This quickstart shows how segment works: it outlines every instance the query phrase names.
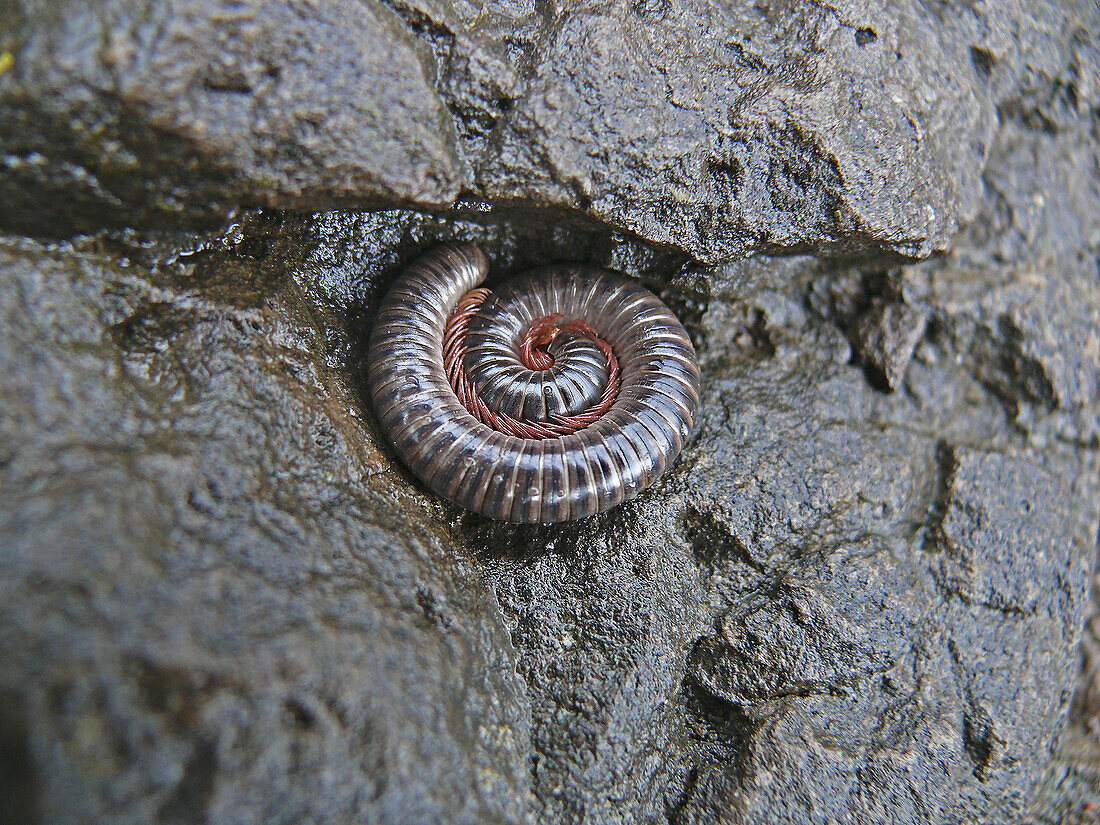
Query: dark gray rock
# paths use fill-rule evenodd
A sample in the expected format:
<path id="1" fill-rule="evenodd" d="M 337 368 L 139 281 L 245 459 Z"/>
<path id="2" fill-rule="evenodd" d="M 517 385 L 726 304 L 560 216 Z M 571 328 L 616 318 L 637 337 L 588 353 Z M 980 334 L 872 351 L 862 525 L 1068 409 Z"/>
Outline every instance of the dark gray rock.
<path id="1" fill-rule="evenodd" d="M 281 311 L 250 304 L 248 281 L 236 282 L 235 304 L 88 256 L 57 255 L 5 245 L 0 255 L 2 458 L 0 509 L 0 690 L 3 696 L 4 787 L 15 789 L 16 822 L 522 822 L 529 804 L 527 707 L 498 603 L 432 516 L 435 507 L 394 487 L 387 461 L 373 444 L 345 384 L 313 356 L 324 346 L 295 306 L 293 282 L 266 285 Z"/>
<path id="2" fill-rule="evenodd" d="M 239 204 L 388 206 L 385 211 L 308 216 L 247 212 L 211 236 L 108 232 L 49 248 L 10 238 L 0 260 L 0 790 L 16 822 L 129 821 L 712 823 L 1094 822 L 1100 764 L 1096 559 L 1100 493 L 1100 94 L 1097 14 L 1089 4 L 758 4 L 719 9 L 697 2 L 583 4 L 317 3 L 22 3 L 2 10 L 0 126 L 8 229 L 58 235 L 128 222 L 147 228 L 201 221 Z M 389 280 L 424 249 L 446 239 L 476 240 L 491 254 L 495 277 L 558 259 L 613 266 L 654 286 L 685 322 L 701 354 L 705 398 L 696 435 L 669 476 L 637 501 L 580 524 L 519 528 L 482 521 L 428 495 L 391 456 L 361 388 L 373 308 Z M 706 270 L 697 264 L 760 251 L 827 255 L 749 258 Z M 403 211 L 454 202 L 443 214 Z M 377 118 L 407 105 L 400 124 Z M 948 250 L 915 266 L 900 260 Z"/>
<path id="3" fill-rule="evenodd" d="M 1100 292 L 1095 277 L 1095 251 L 1100 244 L 1100 218 L 1095 207 L 1100 201 L 1100 184 L 1093 173 L 1081 174 L 1097 160 L 1095 128 L 1086 121 L 1064 134 L 1054 135 L 1008 122 L 1002 129 L 986 173 L 990 195 L 981 219 L 960 239 L 959 250 L 946 259 L 906 273 L 903 289 L 910 300 L 936 306 L 931 319 L 940 337 L 952 339 L 951 347 L 963 351 L 970 370 L 997 394 L 1024 429 L 1042 428 L 1033 411 L 1055 412 L 1054 422 L 1064 438 L 1093 443 L 1100 435 L 1095 413 L 1100 390 Z M 976 269 L 985 277 L 973 278 Z"/>
<path id="4" fill-rule="evenodd" d="M 709 572 L 710 599 L 718 618 L 688 656 L 683 703 L 686 771 L 692 779 L 675 808 L 675 822 L 1017 822 L 1046 775 L 1077 678 L 1076 644 L 1088 607 L 1089 572 L 1095 560 L 1097 464 L 1094 454 L 1082 465 L 1070 450 L 1018 454 L 942 448 L 913 398 L 879 396 L 849 364 L 839 329 L 834 347 L 819 344 L 816 358 L 799 342 L 829 335 L 792 308 L 775 307 L 774 297 L 748 295 L 742 299 L 766 309 L 764 328 L 775 354 L 763 358 L 758 347 L 710 360 L 705 422 L 690 456 L 689 530 Z M 963 393 L 949 415 L 976 438 L 996 415 L 995 397 L 978 407 Z M 724 331 L 730 326 L 724 312 L 715 322 Z"/>
<path id="5" fill-rule="evenodd" d="M 544 47 L 531 62 L 531 80 L 493 136 L 497 149 L 478 175 L 491 199 L 544 199 L 576 207 L 654 242 L 678 246 L 701 260 L 725 259 L 758 250 L 861 250 L 920 257 L 943 247 L 977 202 L 979 173 L 992 128 L 992 98 L 976 79 L 967 42 L 938 36 L 937 22 L 905 3 L 885 9 L 857 3 L 834 7 L 776 4 L 716 8 L 708 3 L 615 3 L 599 10 L 562 13 Z"/>
<path id="6" fill-rule="evenodd" d="M 1082 577 L 1082 559 L 1062 534 L 1064 527 L 1072 530 L 1079 520 L 1073 497 L 1056 485 L 1047 473 L 1032 463 L 961 450 L 945 457 L 947 505 L 938 526 L 936 541 L 944 551 L 937 577 L 942 588 L 970 605 L 978 605 L 1013 615 L 1031 615 L 1040 609 L 1048 609 L 1053 592 L 1066 584 L 1053 581 L 1064 576 L 1067 582 Z M 1064 514 L 1058 523 L 1032 514 L 1035 506 L 1054 507 Z M 1081 501 L 1083 514 L 1092 505 Z M 1080 602 L 1082 593 L 1068 593 Z"/>
<path id="7" fill-rule="evenodd" d="M 854 333 L 858 354 L 876 382 L 890 390 L 897 390 L 904 377 L 905 370 L 926 327 L 927 318 L 923 312 L 899 303 L 878 302 L 865 312 L 855 324 Z"/>
<path id="8" fill-rule="evenodd" d="M 458 195 L 462 172 L 451 122 L 432 84 L 432 59 L 394 13 L 378 4 L 336 0 L 306 4 L 265 0 L 243 3 L 226 0 L 176 0 L 164 4 L 131 0 L 21 0 L 2 13 L 0 48 L 12 56 L 11 67 L 0 75 L 0 195 L 6 204 L 2 225 L 17 232 L 65 234 L 113 225 L 187 225 L 216 220 L 236 203 L 301 208 L 386 202 L 431 207 L 448 205 Z"/>
<path id="9" fill-rule="evenodd" d="M 527 684 L 532 716 L 531 773 L 539 822 L 637 823 L 662 818 L 668 786 L 668 753 L 685 654 L 706 617 L 705 595 L 696 565 L 677 518 L 682 506 L 673 492 L 680 486 L 679 473 L 670 480 L 659 502 L 640 508 L 627 506 L 568 530 L 520 529 L 471 523 L 463 531 L 465 543 L 484 549 L 488 569 L 520 659 L 519 672 Z"/>
<path id="10" fill-rule="evenodd" d="M 755 4 L 716 8 L 706 2 L 639 2 L 533 8 L 522 2 L 461 5 L 430 0 L 326 1 L 305 7 L 282 0 L 184 0 L 151 6 L 127 0 L 53 4 L 23 0 L 4 15 L 11 66 L 0 77 L 0 140 L 6 171 L 2 196 L 15 205 L 3 224 L 16 231 L 65 234 L 112 222 L 156 226 L 198 220 L 235 203 L 311 209 L 396 203 L 432 208 L 456 202 L 461 194 L 512 209 L 558 206 L 704 261 L 727 260 L 757 251 L 818 251 L 920 259 L 945 248 L 961 223 L 971 220 L 981 199 L 981 170 L 996 129 L 996 106 L 1020 103 L 1065 65 L 1073 37 L 1088 25 L 1088 10 L 1017 3 L 963 10 L 917 3 Z"/>

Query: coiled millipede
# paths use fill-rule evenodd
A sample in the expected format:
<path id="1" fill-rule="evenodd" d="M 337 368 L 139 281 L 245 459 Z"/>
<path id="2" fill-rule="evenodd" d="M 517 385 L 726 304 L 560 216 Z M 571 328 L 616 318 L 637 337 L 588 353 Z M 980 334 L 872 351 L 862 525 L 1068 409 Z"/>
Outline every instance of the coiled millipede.
<path id="1" fill-rule="evenodd" d="M 477 287 L 488 276 L 488 258 L 474 245 L 446 245 L 421 257 L 396 280 L 380 306 L 369 344 L 369 387 L 382 429 L 406 465 L 434 492 L 464 507 L 491 518 L 520 523 L 557 522 L 593 515 L 635 497 L 670 466 L 690 434 L 699 401 L 699 371 L 691 339 L 669 309 L 641 284 L 606 270 L 573 266 L 546 267 L 505 282 L 495 293 Z"/>

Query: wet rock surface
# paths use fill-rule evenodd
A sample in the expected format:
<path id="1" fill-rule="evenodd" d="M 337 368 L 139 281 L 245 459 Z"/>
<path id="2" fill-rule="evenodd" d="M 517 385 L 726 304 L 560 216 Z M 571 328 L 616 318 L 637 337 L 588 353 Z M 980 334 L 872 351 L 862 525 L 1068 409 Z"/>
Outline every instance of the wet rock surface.
<path id="1" fill-rule="evenodd" d="M 411 512 L 390 484 L 379 483 L 385 461 L 340 380 L 315 356 L 324 343 L 294 307 L 293 289 L 268 281 L 262 306 L 212 301 L 136 269 L 87 257 L 7 248 L 0 255 L 3 287 L 3 713 L 11 736 L 4 749 L 18 754 L 20 822 L 523 821 L 529 785 L 524 750 L 528 741 L 529 712 L 496 599 L 477 569 L 438 525 Z M 270 301 L 289 290 L 287 302 L 276 312 Z M 234 283 L 236 298 L 246 298 L 244 281 Z"/>
<path id="2" fill-rule="evenodd" d="M 337 0 L 306 4 L 276 0 L 242 3 L 231 0 L 174 0 L 168 3 L 24 0 L 0 11 L 1 48 L 11 59 L 0 79 L 1 194 L 8 205 L 3 223 L 13 231 L 64 235 L 114 225 L 179 226 L 209 224 L 238 202 L 296 208 L 396 202 L 427 207 L 446 205 L 456 198 L 462 173 L 450 121 L 430 79 L 430 57 L 393 12 L 379 4 Z"/>
<path id="3" fill-rule="evenodd" d="M 330 0 L 306 5 L 280 0 L 179 0 L 155 5 L 129 0 L 58 3 L 22 0 L 3 12 L 6 69 L 0 76 L 0 144 L 4 157 L 3 198 L 18 206 L 2 222 L 11 231 L 50 235 L 93 230 L 106 223 L 160 227 L 207 220 L 219 206 L 245 204 L 316 210 L 387 203 L 434 207 L 471 199 L 509 208 L 558 206 L 704 261 L 722 261 L 754 252 L 836 252 L 919 259 L 946 247 L 959 226 L 973 218 L 982 194 L 981 172 L 997 127 L 996 109 L 1015 104 L 1018 92 L 1037 93 L 1073 59 L 1073 40 L 1089 26 L 1088 5 L 1010 3 L 966 10 L 912 2 L 819 4 L 747 3 L 719 7 L 698 0 L 541 5 L 518 2 L 456 4 L 431 0 Z"/>
<path id="4" fill-rule="evenodd" d="M 0 785 L 14 822 L 1090 823 L 1100 805 L 1100 652 L 1095 571 L 1100 510 L 1100 55 L 1090 8 L 928 5 L 748 6 L 719 13 L 704 3 L 630 3 L 596 7 L 393 3 L 104 3 L 23 4 L 3 12 L 0 95 L 4 229 L 68 241 L 3 238 L 0 254 Z M 669 475 L 639 500 L 578 524 L 514 527 L 477 518 L 427 494 L 393 457 L 365 398 L 363 360 L 373 312 L 388 282 L 422 250 L 452 238 L 482 244 L 498 277 L 551 261 L 574 260 L 619 269 L 652 285 L 686 324 L 700 352 L 704 398 L 696 434 Z M 387 211 L 308 213 L 243 211 L 209 234 L 165 230 L 216 220 L 226 207 L 260 203 L 304 210 L 386 204 Z"/>

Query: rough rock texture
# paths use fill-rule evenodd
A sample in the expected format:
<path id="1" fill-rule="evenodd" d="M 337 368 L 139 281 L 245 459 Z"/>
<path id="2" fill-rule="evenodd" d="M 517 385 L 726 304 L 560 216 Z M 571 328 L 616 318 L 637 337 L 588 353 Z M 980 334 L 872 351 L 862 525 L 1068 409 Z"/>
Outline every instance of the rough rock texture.
<path id="1" fill-rule="evenodd" d="M 927 318 L 921 311 L 900 303 L 877 302 L 863 314 L 853 328 L 855 349 L 868 370 L 870 377 L 889 390 L 896 390 L 903 380 L 906 368 L 926 328 Z"/>
<path id="2" fill-rule="evenodd" d="M 113 224 L 170 225 L 206 222 L 238 201 L 302 208 L 385 201 L 429 207 L 451 203 L 458 193 L 461 171 L 450 120 L 431 82 L 431 60 L 394 13 L 378 4 L 344 0 L 316 2 L 201 0 L 90 2 L 86 0 L 21 0 L 0 12 L 0 49 L 11 55 L 10 66 L 0 77 L 0 194 L 7 205 L 3 222 L 9 229 L 29 233 L 87 231 Z"/>
<path id="3" fill-rule="evenodd" d="M 7 786 L 21 814 L 13 822 L 522 822 L 530 784 L 525 763 L 529 715 L 496 599 L 441 528 L 414 514 L 378 476 L 385 464 L 342 386 L 315 355 L 324 345 L 291 305 L 276 313 L 268 301 L 284 290 L 277 280 L 264 283 L 264 306 L 233 305 L 151 279 L 147 272 L 94 260 L 6 247 L 0 253 L 3 462 L 0 534 L 4 536 L 0 607 L 4 748 L 22 779 Z M 235 282 L 235 296 L 244 297 L 249 284 Z"/>
<path id="4" fill-rule="evenodd" d="M 283 0 L 177 0 L 152 4 L 135 0 L 20 0 L 3 12 L 1 50 L 11 58 L 0 76 L 0 196 L 15 207 L 2 220 L 10 231 L 64 235 L 109 224 L 175 225 L 209 218 L 212 210 L 241 202 L 312 210 L 394 203 L 433 207 L 465 198 L 516 208 L 555 205 L 710 262 L 758 251 L 822 251 L 921 258 L 945 248 L 958 226 L 974 217 L 982 192 L 981 171 L 997 126 L 996 112 L 1020 87 L 1054 75 L 1066 65 L 1076 35 L 1089 29 L 1089 5 L 887 2 L 713 4 L 702 0 L 627 0 L 597 4 L 455 3 L 437 0 L 328 0 L 305 4 Z"/>
<path id="5" fill-rule="evenodd" d="M 51 244 L 10 236 L 0 244 L 0 791 L 14 823 L 360 822 L 732 823 L 1095 823 L 1100 821 L 1100 277 L 1100 16 L 1090 4 L 710 4 L 690 2 L 567 4 L 95 2 L 23 3 L 0 12 L 0 129 L 4 228 L 37 235 L 93 234 Z M 685 322 L 702 356 L 704 401 L 696 434 L 672 472 L 641 499 L 578 524 L 517 527 L 481 520 L 427 494 L 396 462 L 365 399 L 363 359 L 375 305 L 400 268 L 442 238 L 481 242 L 498 276 L 557 259 L 621 268 L 655 287 Z M 256 202 L 311 209 L 342 203 L 390 205 L 384 212 L 244 212 L 210 235 L 152 232 Z M 412 110 L 398 124 L 379 117 L 391 92 Z"/>

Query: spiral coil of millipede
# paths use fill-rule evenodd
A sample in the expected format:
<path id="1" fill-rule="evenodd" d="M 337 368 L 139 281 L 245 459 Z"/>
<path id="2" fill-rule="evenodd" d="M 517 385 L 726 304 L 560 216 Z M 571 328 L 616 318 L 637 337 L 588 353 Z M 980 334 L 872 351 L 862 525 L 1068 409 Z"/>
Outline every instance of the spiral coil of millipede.
<path id="1" fill-rule="evenodd" d="M 395 281 L 379 308 L 370 342 L 369 386 L 380 423 L 401 459 L 434 492 L 484 516 L 512 522 L 556 522 L 593 515 L 637 496 L 669 467 L 690 435 L 699 401 L 699 370 L 690 338 L 668 308 L 641 284 L 606 270 L 572 266 L 549 267 L 514 278 L 492 292 L 480 286 L 488 274 L 488 258 L 473 245 L 446 245 L 423 255 Z"/>

